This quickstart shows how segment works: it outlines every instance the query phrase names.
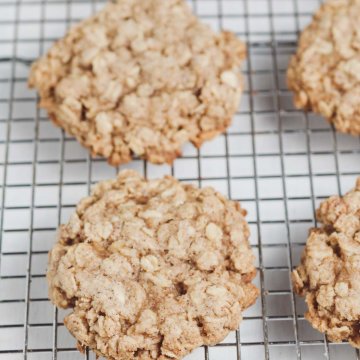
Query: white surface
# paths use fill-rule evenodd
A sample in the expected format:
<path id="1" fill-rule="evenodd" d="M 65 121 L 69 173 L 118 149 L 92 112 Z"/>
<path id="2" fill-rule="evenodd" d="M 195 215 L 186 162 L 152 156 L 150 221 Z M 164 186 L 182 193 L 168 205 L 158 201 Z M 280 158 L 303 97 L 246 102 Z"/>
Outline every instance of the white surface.
<path id="1" fill-rule="evenodd" d="M 312 329 L 303 318 L 304 303 L 296 297 L 297 339 L 293 327 L 294 316 L 289 276 L 291 265 L 297 265 L 309 227 L 314 225 L 313 210 L 323 198 L 350 189 L 360 171 L 360 142 L 357 138 L 334 133 L 323 119 L 294 109 L 285 84 L 285 71 L 290 54 L 294 51 L 297 26 L 303 27 L 309 20 L 310 14 L 320 3 L 316 0 L 222 0 L 197 0 L 197 13 L 215 29 L 223 27 L 237 32 L 239 36 L 250 41 L 249 59 L 245 67 L 246 91 L 240 108 L 228 133 L 204 145 L 200 153 L 188 144 L 184 149 L 184 157 L 176 160 L 173 167 L 150 165 L 138 160 L 124 166 L 134 168 L 151 178 L 173 173 L 179 179 L 205 186 L 209 185 L 241 202 L 247 210 L 252 233 L 251 239 L 263 276 L 262 285 L 258 274 L 256 282 L 264 291 L 255 306 L 246 311 L 239 333 L 240 342 L 237 347 L 235 333 L 230 334 L 219 346 L 197 350 L 186 359 L 201 360 L 206 354 L 210 360 L 237 359 L 237 349 L 244 360 L 265 359 L 265 353 L 273 360 L 297 360 L 297 345 L 303 359 L 356 359 L 356 352 L 347 344 L 325 346 L 323 336 Z M 101 159 L 90 161 L 86 151 L 71 137 L 65 136 L 47 120 L 45 113 L 36 111 L 35 92 L 27 90 L 26 82 L 29 67 L 18 62 L 0 62 L 0 185 L 6 171 L 5 186 L 0 187 L 0 204 L 4 198 L 0 290 L 0 360 L 24 359 L 24 338 L 28 338 L 27 359 L 53 359 L 54 309 L 47 299 L 47 290 L 45 278 L 47 252 L 55 240 L 55 230 L 59 223 L 66 221 L 78 200 L 88 192 L 91 183 L 114 176 L 117 170 L 109 166 Z M 35 58 L 65 31 L 68 24 L 88 15 L 101 4 L 84 0 L 73 1 L 67 8 L 63 0 L 49 0 L 42 3 L 37 0 L 22 0 L 17 14 L 15 1 L 0 0 L 0 57 Z M 75 341 L 61 324 L 65 312 L 58 313 L 57 340 L 57 359 L 84 359 L 74 348 Z M 15 20 L 19 20 L 17 46 L 13 45 Z M 27 308 L 27 288 L 31 302 Z M 276 47 L 271 46 L 270 40 L 277 40 Z M 10 82 L 14 73 L 17 82 Z M 27 317 L 29 327 L 24 326 Z M 290 253 L 293 263 L 289 263 Z"/>

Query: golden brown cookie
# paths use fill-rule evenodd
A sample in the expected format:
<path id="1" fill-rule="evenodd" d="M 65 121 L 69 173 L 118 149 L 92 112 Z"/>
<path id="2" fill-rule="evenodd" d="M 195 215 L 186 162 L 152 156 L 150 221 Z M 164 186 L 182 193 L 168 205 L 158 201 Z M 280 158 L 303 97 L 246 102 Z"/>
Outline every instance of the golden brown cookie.
<path id="1" fill-rule="evenodd" d="M 348 341 L 355 347 L 360 348 L 360 177 L 355 188 L 342 197 L 334 196 L 323 202 L 317 212 L 317 219 L 323 223 L 323 227 L 311 230 L 302 258 L 300 266 L 293 273 L 293 282 L 295 291 L 300 295 L 305 296 L 308 307 L 308 311 L 305 316 L 315 329 L 326 334 L 330 341 L 338 342 L 343 341 Z"/>
<path id="2" fill-rule="evenodd" d="M 295 93 L 294 100 L 297 107 L 311 110 L 324 116 L 338 131 L 355 135 L 360 135 L 360 34 L 359 26 L 360 8 L 360 0 L 329 0 L 322 5 L 315 15 L 311 23 L 303 32 L 300 37 L 298 48 L 289 65 L 287 76 L 289 88 Z"/>
<path id="3" fill-rule="evenodd" d="M 60 227 L 58 242 L 50 253 L 47 277 L 49 285 L 49 296 L 54 304 L 62 308 L 72 308 L 72 312 L 65 318 L 64 324 L 78 341 L 80 348 L 88 346 L 98 354 L 109 359 L 129 360 L 134 359 L 179 359 L 201 345 L 218 343 L 231 331 L 237 329 L 244 309 L 253 304 L 258 295 L 258 290 L 251 282 L 255 275 L 254 256 L 248 242 L 249 230 L 245 217 L 246 211 L 241 208 L 238 202 L 228 200 L 211 188 L 198 189 L 191 185 L 185 185 L 170 177 L 147 181 L 134 171 L 122 171 L 115 180 L 104 181 L 96 185 L 90 196 L 81 200 L 68 223 Z"/>
<path id="4" fill-rule="evenodd" d="M 33 64 L 29 79 L 29 85 L 39 90 L 41 107 L 47 110 L 53 122 L 75 137 L 95 155 L 106 157 L 111 165 L 117 165 L 130 161 L 134 154 L 155 163 L 170 163 L 181 154 L 182 145 L 189 141 L 199 147 L 202 143 L 225 131 L 238 107 L 242 90 L 242 79 L 239 67 L 245 57 L 245 45 L 230 32 L 215 33 L 192 14 L 185 0 L 118 0 L 114 3 L 108 3 L 102 11 L 72 28 L 65 37 L 52 46 L 48 53 Z"/>

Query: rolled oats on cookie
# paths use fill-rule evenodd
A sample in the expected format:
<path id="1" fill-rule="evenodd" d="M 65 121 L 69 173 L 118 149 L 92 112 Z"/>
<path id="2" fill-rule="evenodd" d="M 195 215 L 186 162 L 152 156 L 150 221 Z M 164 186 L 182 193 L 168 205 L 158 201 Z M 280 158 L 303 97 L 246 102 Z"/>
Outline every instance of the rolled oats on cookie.
<path id="1" fill-rule="evenodd" d="M 130 161 L 133 156 L 138 156 L 154 163 L 170 163 L 181 154 L 182 145 L 189 141 L 199 147 L 202 143 L 225 131 L 238 107 L 243 85 L 239 67 L 244 59 L 246 51 L 245 45 L 232 33 L 224 31 L 217 34 L 192 14 L 185 0 L 118 0 L 113 3 L 108 3 L 102 11 L 72 28 L 65 37 L 53 45 L 47 54 L 33 64 L 28 83 L 39 91 L 41 107 L 47 110 L 53 122 L 75 137 L 95 155 L 104 156 L 113 166 Z"/>
<path id="2" fill-rule="evenodd" d="M 246 212 L 238 202 L 229 200 L 211 188 L 199 189 L 191 185 L 185 185 L 170 177 L 147 181 L 134 171 L 128 170 L 120 173 L 115 180 L 104 181 L 95 186 L 90 196 L 81 200 L 68 223 L 60 227 L 58 241 L 50 253 L 47 276 L 50 300 L 59 307 L 73 309 L 63 322 L 77 340 L 80 349 L 88 345 L 97 355 L 112 359 L 127 360 L 134 359 L 180 359 L 198 346 L 219 343 L 231 331 L 237 329 L 244 310 L 255 302 L 259 291 L 251 282 L 255 275 L 254 255 L 248 243 L 249 229 L 245 219 Z"/>
<path id="3" fill-rule="evenodd" d="M 329 0 L 323 4 L 314 16 L 312 22 L 301 34 L 297 51 L 290 61 L 287 76 L 289 88 L 294 92 L 295 105 L 299 108 L 309 109 L 325 117 L 338 131 L 355 135 L 360 135 L 360 33 L 359 28 L 360 6 L 360 0 Z"/>
<path id="4" fill-rule="evenodd" d="M 317 218 L 324 225 L 320 228 L 312 229 L 304 250 L 300 265 L 293 273 L 293 281 L 295 292 L 305 297 L 308 309 L 305 316 L 315 329 L 326 334 L 329 340 L 334 342 L 349 341 L 352 346 L 360 348 L 360 178 L 358 178 L 355 188 L 342 197 L 334 196 L 323 202 L 317 212 Z"/>

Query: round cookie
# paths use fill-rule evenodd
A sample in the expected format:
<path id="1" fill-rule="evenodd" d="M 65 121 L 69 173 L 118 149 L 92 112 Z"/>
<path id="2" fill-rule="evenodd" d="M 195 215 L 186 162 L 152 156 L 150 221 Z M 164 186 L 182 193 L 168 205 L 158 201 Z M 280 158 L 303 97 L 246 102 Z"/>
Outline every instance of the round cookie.
<path id="1" fill-rule="evenodd" d="M 88 346 L 99 355 L 111 359 L 129 360 L 134 359 L 179 359 L 201 345 L 219 343 L 231 331 L 237 329 L 242 316 L 242 311 L 254 303 L 258 295 L 258 290 L 251 282 L 255 275 L 254 256 L 248 242 L 249 230 L 245 219 L 246 211 L 241 208 L 238 202 L 228 200 L 211 188 L 199 189 L 191 185 L 185 185 L 170 177 L 147 181 L 134 171 L 127 170 L 120 173 L 116 180 L 104 181 L 95 186 L 90 196 L 81 200 L 68 223 L 60 227 L 58 242 L 50 252 L 47 277 L 49 286 L 49 297 L 56 306 L 63 308 L 72 308 L 72 312 L 64 320 L 65 325 L 77 340 L 80 348 Z"/>
<path id="2" fill-rule="evenodd" d="M 326 334 L 330 341 L 338 342 L 343 341 L 348 341 L 355 347 L 360 348 L 360 217 L 360 177 L 355 188 L 343 197 L 333 196 L 323 202 L 317 212 L 317 219 L 323 223 L 323 227 L 311 230 L 299 267 L 293 273 L 293 282 L 295 291 L 306 298 L 308 310 L 305 316 L 315 329 Z"/>
<path id="3" fill-rule="evenodd" d="M 29 78 L 29 86 L 38 89 L 40 97 L 40 107 L 46 109 L 53 122 L 75 137 L 95 155 L 106 157 L 111 165 L 117 165 L 127 162 L 135 155 L 155 163 L 170 163 L 181 154 L 181 147 L 189 140 L 199 148 L 203 142 L 225 131 L 238 107 L 242 91 L 242 79 L 239 67 L 245 57 L 246 47 L 233 33 L 227 32 L 216 33 L 194 16 L 184 0 L 118 0 L 113 3 L 108 3 L 102 11 L 72 28 L 65 37 L 52 46 L 48 53 L 33 64 Z"/>
<path id="4" fill-rule="evenodd" d="M 360 135 L 360 36 L 359 26 L 360 8 L 360 0 L 331 0 L 324 3 L 314 16 L 312 22 L 303 32 L 300 37 L 297 53 L 291 59 L 287 73 L 288 85 L 295 95 L 294 102 L 297 107 L 311 110 L 324 116 L 338 131 L 355 135 Z"/>

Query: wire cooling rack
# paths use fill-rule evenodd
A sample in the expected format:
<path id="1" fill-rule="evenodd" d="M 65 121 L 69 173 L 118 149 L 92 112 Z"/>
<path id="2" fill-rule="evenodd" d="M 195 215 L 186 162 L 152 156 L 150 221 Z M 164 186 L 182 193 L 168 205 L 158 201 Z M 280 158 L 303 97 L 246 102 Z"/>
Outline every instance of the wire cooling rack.
<path id="1" fill-rule="evenodd" d="M 156 166 L 137 160 L 125 166 L 137 169 L 150 178 L 171 174 L 184 181 L 213 186 L 234 199 L 238 199 L 249 212 L 248 218 L 252 232 L 251 243 L 257 256 L 259 272 L 256 282 L 262 292 L 256 304 L 246 312 L 239 331 L 232 333 L 220 345 L 197 349 L 187 359 L 233 360 L 360 359 L 359 354 L 347 344 L 331 345 L 303 319 L 304 303 L 291 292 L 290 271 L 298 262 L 309 228 L 315 224 L 313 214 L 318 202 L 330 195 L 344 192 L 353 186 L 360 169 L 360 138 L 338 134 L 321 118 L 294 109 L 285 81 L 285 72 L 289 57 L 294 52 L 298 32 L 310 19 L 312 13 L 320 5 L 318 0 L 193 0 L 191 4 L 195 12 L 215 29 L 225 28 L 234 31 L 248 43 L 248 59 L 244 70 L 246 87 L 241 106 L 228 133 L 206 144 L 198 151 L 190 145 L 185 147 L 183 157 L 175 161 L 174 166 Z M 63 326 L 64 311 L 57 311 L 48 301 L 45 277 L 47 253 L 54 242 L 57 225 L 66 220 L 79 199 L 88 193 L 92 184 L 102 179 L 114 177 L 118 169 L 110 168 L 103 159 L 91 159 L 75 140 L 53 126 L 36 106 L 36 94 L 28 90 L 26 83 L 30 62 L 44 52 L 52 42 L 64 34 L 67 28 L 103 6 L 103 0 L 0 0 L 0 232 L 1 236 L 0 281 L 0 360 L 95 359 L 92 353 L 80 354 L 75 348 L 75 342 Z"/>

